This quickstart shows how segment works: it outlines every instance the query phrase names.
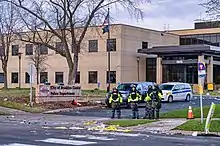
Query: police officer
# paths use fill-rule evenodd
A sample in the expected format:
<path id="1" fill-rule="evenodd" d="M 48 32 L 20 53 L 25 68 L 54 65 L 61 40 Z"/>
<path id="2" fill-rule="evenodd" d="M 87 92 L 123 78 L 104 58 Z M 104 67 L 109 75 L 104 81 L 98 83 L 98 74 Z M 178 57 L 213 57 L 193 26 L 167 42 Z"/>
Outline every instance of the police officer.
<path id="1" fill-rule="evenodd" d="M 113 91 L 110 96 L 109 101 L 110 105 L 111 103 L 112 111 L 112 117 L 110 118 L 114 119 L 115 117 L 115 112 L 117 109 L 117 118 L 120 119 L 121 113 L 121 109 L 120 105 L 123 101 L 121 96 L 117 89 L 116 89 L 114 86 Z"/>
<path id="2" fill-rule="evenodd" d="M 153 91 L 151 95 L 152 103 L 152 117 L 158 119 L 159 119 L 159 112 L 161 108 L 161 104 L 162 92 L 159 88 L 159 87 L 156 83 L 153 87 Z M 155 112 L 156 110 L 156 114 L 155 116 Z"/>
<path id="3" fill-rule="evenodd" d="M 141 97 L 137 90 L 136 91 L 136 86 L 134 85 L 132 85 L 132 89 L 131 93 L 130 93 L 128 98 L 128 102 L 130 105 L 132 109 L 133 115 L 133 117 L 131 118 L 135 119 L 139 119 L 139 114 L 138 103 L 141 98 Z"/>
<path id="4" fill-rule="evenodd" d="M 148 88 L 147 94 L 144 100 L 146 102 L 145 113 L 144 119 L 151 119 L 152 115 L 151 117 L 152 113 L 152 101 L 150 97 L 153 90 L 152 87 L 152 85 L 149 85 Z"/>

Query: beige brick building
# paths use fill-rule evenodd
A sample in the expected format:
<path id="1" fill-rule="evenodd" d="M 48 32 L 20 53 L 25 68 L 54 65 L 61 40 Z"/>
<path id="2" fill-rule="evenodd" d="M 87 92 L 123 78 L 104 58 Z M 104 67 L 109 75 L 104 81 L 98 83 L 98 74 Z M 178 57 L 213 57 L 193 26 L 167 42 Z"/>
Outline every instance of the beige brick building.
<path id="1" fill-rule="evenodd" d="M 179 36 L 175 34 L 163 33 L 159 31 L 152 30 L 131 26 L 120 24 L 111 26 L 110 30 L 111 40 L 111 78 L 114 85 L 120 82 L 124 82 L 139 81 L 146 81 L 146 55 L 139 55 L 137 52 L 138 49 L 143 48 L 150 48 L 154 46 L 179 45 Z M 80 55 L 78 73 L 77 78 L 77 82 L 81 85 L 82 89 L 92 89 L 97 88 L 98 81 L 100 84 L 100 89 L 106 89 L 107 75 L 107 50 L 106 48 L 107 34 L 102 34 L 101 28 L 95 27 L 90 27 L 88 30 L 83 43 L 82 48 Z M 26 88 L 30 87 L 29 81 L 28 70 L 28 63 L 32 61 L 30 61 L 29 57 L 33 52 L 32 45 L 19 41 L 17 41 L 12 44 L 9 56 L 8 69 L 8 84 L 10 88 L 19 87 L 19 81 L 21 81 L 21 87 Z M 46 70 L 40 73 L 40 80 L 42 84 L 46 80 L 52 84 L 56 84 L 56 82 L 62 82 L 65 84 L 67 83 L 68 73 L 68 67 L 65 58 L 62 57 L 54 51 L 44 47 L 43 51 L 45 54 L 49 54 L 46 63 Z M 21 58 L 21 80 L 19 80 L 19 65 L 18 52 L 22 53 Z M 3 79 L 4 77 L 2 69 L 0 69 L 0 86 L 3 86 Z M 137 57 L 140 57 L 139 66 L 137 61 Z M 56 45 L 56 41 L 54 41 L 54 45 Z"/>

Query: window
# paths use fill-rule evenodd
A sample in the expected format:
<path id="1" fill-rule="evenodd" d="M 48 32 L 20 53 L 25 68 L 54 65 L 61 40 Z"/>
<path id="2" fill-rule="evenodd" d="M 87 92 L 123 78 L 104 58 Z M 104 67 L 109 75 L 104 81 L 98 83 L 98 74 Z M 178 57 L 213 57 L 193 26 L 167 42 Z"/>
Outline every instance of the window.
<path id="1" fill-rule="evenodd" d="M 39 50 L 40 52 L 39 53 L 43 55 L 49 54 L 48 53 L 48 48 L 44 45 L 39 45 Z"/>
<path id="2" fill-rule="evenodd" d="M 97 78 L 98 74 L 98 72 L 96 71 L 89 71 L 88 74 L 88 83 L 97 83 L 98 81 L 97 82 L 98 78 L 97 80 L 98 76 Z"/>
<path id="3" fill-rule="evenodd" d="M 162 90 L 172 90 L 172 89 L 174 85 L 164 84 L 163 84 L 158 87 Z"/>
<path id="4" fill-rule="evenodd" d="M 55 83 L 63 83 L 63 72 L 55 72 Z"/>
<path id="5" fill-rule="evenodd" d="M 116 83 L 116 71 L 110 71 L 110 83 Z M 108 72 L 107 70 L 106 79 L 107 79 L 106 81 L 108 84 L 109 79 Z"/>
<path id="6" fill-rule="evenodd" d="M 148 47 L 148 42 L 142 42 L 142 49 L 147 49 Z"/>
<path id="7" fill-rule="evenodd" d="M 30 83 L 30 76 L 28 72 L 25 72 L 25 83 Z"/>
<path id="8" fill-rule="evenodd" d="M 89 40 L 89 52 L 98 52 L 98 40 Z"/>
<path id="9" fill-rule="evenodd" d="M 12 72 L 11 75 L 11 83 L 18 83 L 18 73 L 16 72 Z"/>
<path id="10" fill-rule="evenodd" d="M 175 85 L 174 89 L 172 90 L 175 91 L 180 90 L 180 86 L 179 85 Z"/>
<path id="11" fill-rule="evenodd" d="M 61 53 L 64 49 L 64 46 L 62 42 L 56 42 L 56 49 L 59 50 L 55 52 L 57 53 L 55 54 L 58 54 L 58 51 L 61 51 Z"/>
<path id="12" fill-rule="evenodd" d="M 106 45 L 107 48 L 107 52 L 109 48 L 111 52 L 112 51 L 116 51 L 116 39 L 108 39 L 107 42 L 107 47 Z"/>
<path id="13" fill-rule="evenodd" d="M 19 50 L 19 46 L 17 45 L 12 45 L 12 56 L 18 56 Z"/>
<path id="14" fill-rule="evenodd" d="M 40 83 L 44 83 L 48 81 L 48 73 L 46 72 L 40 72 Z"/>
<path id="15" fill-rule="evenodd" d="M 76 76 L 75 83 L 78 83 L 79 85 L 80 81 L 80 72 L 77 72 Z"/>
<path id="16" fill-rule="evenodd" d="M 5 51 L 4 47 L 0 46 L 0 56 L 4 56 L 5 55 Z"/>
<path id="17" fill-rule="evenodd" d="M 26 44 L 25 47 L 25 55 L 33 55 L 33 44 Z"/>
<path id="18" fill-rule="evenodd" d="M 132 85 L 138 86 L 136 85 L 138 84 L 134 84 L 126 83 L 125 84 L 121 84 L 116 88 L 120 91 L 131 91 L 132 87 Z"/>
<path id="19" fill-rule="evenodd" d="M 180 86 L 179 84 L 180 90 L 184 90 L 185 89 L 185 85 L 184 84 L 180 84 Z"/>
<path id="20" fill-rule="evenodd" d="M 4 83 L 4 73 L 0 73 L 0 83 Z"/>

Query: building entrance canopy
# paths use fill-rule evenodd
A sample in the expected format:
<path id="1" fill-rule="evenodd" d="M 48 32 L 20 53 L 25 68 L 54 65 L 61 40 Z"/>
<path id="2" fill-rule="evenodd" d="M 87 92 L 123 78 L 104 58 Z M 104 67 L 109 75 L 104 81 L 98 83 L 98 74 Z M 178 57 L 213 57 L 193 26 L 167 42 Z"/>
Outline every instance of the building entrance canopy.
<path id="1" fill-rule="evenodd" d="M 220 72 L 218 76 L 217 68 L 220 67 L 220 47 L 213 46 L 207 45 L 184 45 L 182 46 L 161 46 L 145 49 L 138 49 L 138 53 L 149 54 L 153 54 L 157 56 L 155 60 L 156 75 L 156 79 L 155 79 L 157 83 L 175 81 L 179 81 L 186 82 L 194 84 L 197 84 L 198 80 L 196 79 L 198 78 L 197 71 L 197 63 L 200 62 L 205 62 L 207 67 L 207 83 L 213 83 L 213 76 L 217 83 L 217 81 L 220 76 Z M 147 68 L 147 72 L 152 72 L 151 70 L 152 66 L 150 67 L 149 68 L 147 63 L 146 68 Z M 148 60 L 147 58 L 146 61 Z"/>

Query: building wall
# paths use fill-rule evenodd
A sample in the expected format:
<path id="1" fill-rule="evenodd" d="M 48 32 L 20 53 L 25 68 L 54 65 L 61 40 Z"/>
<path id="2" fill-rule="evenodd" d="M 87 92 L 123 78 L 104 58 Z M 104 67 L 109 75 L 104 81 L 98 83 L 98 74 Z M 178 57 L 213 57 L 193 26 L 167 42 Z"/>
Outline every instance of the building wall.
<path id="1" fill-rule="evenodd" d="M 141 48 L 142 48 L 142 41 L 144 42 L 148 42 L 148 48 L 155 46 L 175 45 L 179 45 L 179 36 L 166 33 L 162 33 L 159 31 L 152 30 L 135 27 L 131 26 L 123 25 L 122 28 L 122 32 L 121 36 L 122 42 L 122 46 L 121 71 L 121 78 L 121 82 L 127 82 L 138 81 L 138 77 L 137 50 Z M 139 80 L 142 81 L 146 81 L 146 57 L 140 57 L 139 70 Z"/>
<path id="2" fill-rule="evenodd" d="M 137 68 L 136 55 L 137 49 L 142 48 L 142 41 L 148 42 L 150 47 L 158 45 L 179 45 L 179 40 L 178 36 L 174 35 L 168 34 L 161 35 L 161 32 L 157 31 L 140 28 L 124 25 L 112 25 L 110 34 L 112 38 L 116 38 L 116 51 L 111 51 L 111 71 L 116 71 L 116 83 L 119 82 L 137 81 Z M 92 89 L 97 88 L 97 83 L 91 84 L 88 83 L 88 71 L 98 71 L 98 82 L 100 82 L 100 89 L 106 89 L 106 71 L 108 70 L 107 61 L 107 51 L 106 46 L 107 34 L 102 34 L 101 28 L 97 27 L 90 27 L 87 32 L 84 40 L 81 47 L 81 52 L 79 58 L 79 62 L 78 71 L 80 71 L 80 84 L 83 89 Z M 68 76 L 68 68 L 67 63 L 65 58 L 55 53 L 55 51 L 49 49 L 48 58 L 46 62 L 46 67 L 48 68 L 44 71 L 48 73 L 48 80 L 51 84 L 55 84 L 55 72 L 64 72 L 64 84 L 67 84 Z M 20 41 L 16 41 L 12 43 L 15 45 L 19 45 L 19 52 L 23 53 L 21 59 L 21 88 L 27 88 L 31 85 L 25 83 L 25 72 L 28 72 L 28 65 L 30 61 L 29 56 L 25 55 L 25 43 Z M 8 84 L 10 88 L 18 87 L 18 83 L 12 84 L 11 81 L 11 72 L 18 72 L 18 65 L 19 61 L 18 56 L 11 56 L 11 50 L 10 50 L 8 66 Z M 145 82 L 146 66 L 146 58 L 141 58 L 140 63 L 140 80 Z M 88 40 L 98 40 L 98 52 L 88 52 Z M 3 87 L 3 83 L 0 83 L 0 87 Z M 3 72 L 1 68 L 0 67 L 0 72 Z M 111 87 L 115 86 L 114 83 Z M 54 42 L 55 46 L 55 39 Z"/>

